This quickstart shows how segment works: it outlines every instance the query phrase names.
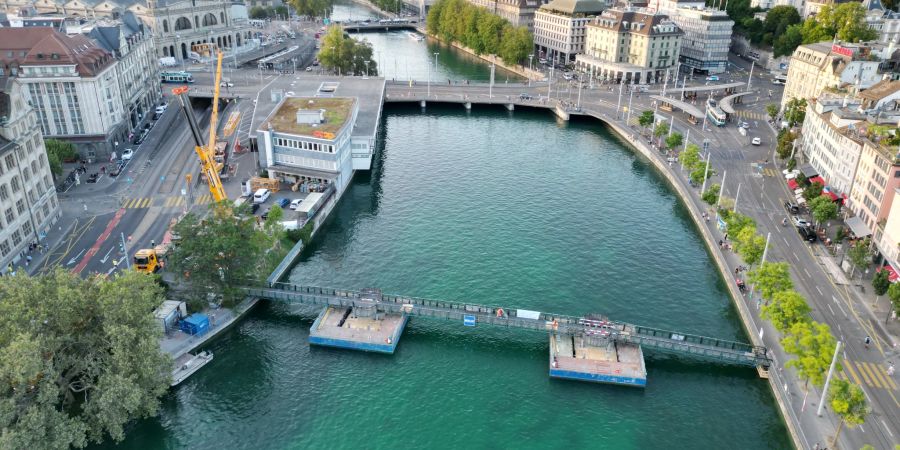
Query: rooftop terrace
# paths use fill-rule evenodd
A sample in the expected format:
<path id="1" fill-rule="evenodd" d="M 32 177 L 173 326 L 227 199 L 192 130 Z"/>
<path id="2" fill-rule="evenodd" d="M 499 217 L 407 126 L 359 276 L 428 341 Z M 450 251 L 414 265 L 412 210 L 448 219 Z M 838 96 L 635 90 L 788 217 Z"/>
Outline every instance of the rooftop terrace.
<path id="1" fill-rule="evenodd" d="M 286 97 L 279 107 L 275 109 L 268 119 L 276 131 L 298 135 L 305 135 L 312 136 L 316 132 L 337 134 L 345 125 L 354 105 L 355 99 L 349 98 L 291 97 Z M 308 110 L 313 111 L 324 110 L 325 123 L 314 125 L 309 124 L 297 123 L 297 110 Z"/>

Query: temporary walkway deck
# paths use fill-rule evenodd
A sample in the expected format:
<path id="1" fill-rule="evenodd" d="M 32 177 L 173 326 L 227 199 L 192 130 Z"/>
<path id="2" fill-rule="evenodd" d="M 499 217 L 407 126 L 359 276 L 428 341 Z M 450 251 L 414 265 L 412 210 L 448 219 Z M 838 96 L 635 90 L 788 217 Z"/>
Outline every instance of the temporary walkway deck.
<path id="1" fill-rule="evenodd" d="M 584 337 L 586 341 L 598 343 L 612 341 L 624 344 L 638 345 L 646 349 L 696 357 L 723 363 L 768 367 L 770 363 L 766 348 L 725 340 L 640 326 L 607 320 L 601 317 L 579 317 L 518 309 L 382 294 L 375 298 L 366 292 L 307 286 L 277 282 L 265 287 L 244 287 L 247 295 L 273 300 L 312 305 L 371 308 L 373 301 L 378 311 L 382 313 L 435 318 L 456 321 L 471 326 L 478 324 L 526 329 L 545 332 L 550 331 L 573 336 Z"/>
<path id="2" fill-rule="evenodd" d="M 673 88 L 667 89 L 667 93 L 681 93 L 682 91 L 687 92 L 704 92 L 711 91 L 732 89 L 740 87 L 747 84 L 744 82 L 735 82 L 733 83 L 704 85 L 700 86 L 695 86 L 683 88 Z"/>
<path id="3" fill-rule="evenodd" d="M 652 95 L 651 98 L 657 101 L 664 102 L 670 104 L 675 108 L 679 109 L 699 120 L 704 119 L 704 113 L 698 108 L 690 103 L 668 97 L 664 97 L 659 95 Z"/>

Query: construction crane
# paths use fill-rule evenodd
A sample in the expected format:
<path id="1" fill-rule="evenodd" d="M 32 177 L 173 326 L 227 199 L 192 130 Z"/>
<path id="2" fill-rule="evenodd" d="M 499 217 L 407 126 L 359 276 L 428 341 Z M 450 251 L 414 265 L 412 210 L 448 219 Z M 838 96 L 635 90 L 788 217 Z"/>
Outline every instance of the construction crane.
<path id="1" fill-rule="evenodd" d="M 172 90 L 173 94 L 178 96 L 196 144 L 195 150 L 200 159 L 202 172 L 205 174 L 213 200 L 217 202 L 227 199 L 218 171 L 219 167 L 215 159 L 216 133 L 218 113 L 219 87 L 221 80 L 222 52 L 218 50 L 214 93 L 208 140 L 204 143 L 202 133 L 195 119 L 188 94 L 187 86 L 178 87 Z M 165 238 L 162 245 L 151 248 L 138 250 L 134 257 L 134 269 L 144 273 L 155 273 L 163 267 L 163 258 L 169 245 Z M 186 178 L 190 184 L 191 175 L 189 173 Z"/>
<path id="2" fill-rule="evenodd" d="M 192 132 L 196 145 L 195 150 L 200 159 L 202 172 L 206 177 L 213 201 L 217 202 L 227 199 L 218 171 L 219 167 L 215 159 L 216 134 L 218 114 L 218 108 L 222 70 L 223 53 L 219 50 L 217 54 L 217 66 L 215 74 L 214 89 L 208 139 L 204 142 L 201 131 L 193 114 L 188 94 L 188 86 L 179 87 L 172 90 L 173 94 L 178 96 L 181 102 L 182 108 Z"/>

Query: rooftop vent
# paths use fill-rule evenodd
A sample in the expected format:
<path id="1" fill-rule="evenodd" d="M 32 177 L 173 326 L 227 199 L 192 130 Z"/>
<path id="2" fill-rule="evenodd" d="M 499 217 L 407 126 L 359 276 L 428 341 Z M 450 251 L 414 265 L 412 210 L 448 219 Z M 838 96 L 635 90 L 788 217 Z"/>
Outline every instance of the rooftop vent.
<path id="1" fill-rule="evenodd" d="M 298 109 L 296 115 L 297 124 L 306 125 L 317 125 L 325 123 L 325 109 Z"/>

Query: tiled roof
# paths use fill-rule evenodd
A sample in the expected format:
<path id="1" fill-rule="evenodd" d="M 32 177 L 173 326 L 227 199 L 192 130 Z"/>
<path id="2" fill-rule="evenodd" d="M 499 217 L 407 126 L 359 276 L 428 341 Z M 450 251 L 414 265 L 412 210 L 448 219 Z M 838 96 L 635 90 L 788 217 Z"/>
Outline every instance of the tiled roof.
<path id="1" fill-rule="evenodd" d="M 611 30 L 621 33 L 626 32 L 645 35 L 664 35 L 666 34 L 677 35 L 683 34 L 679 27 L 669 20 L 669 16 L 658 14 L 650 14 L 642 12 L 621 10 L 606 10 L 595 23 L 589 25 Z M 672 29 L 672 31 L 666 32 L 661 31 L 656 27 L 663 24 Z M 633 28 L 634 24 L 638 24 L 636 28 Z"/>
<path id="2" fill-rule="evenodd" d="M 35 28 L 0 28 L 0 64 L 7 66 L 30 66 L 75 64 L 79 75 L 91 77 L 96 75 L 114 62 L 113 56 L 90 39 L 82 35 L 67 36 L 51 28 L 33 27 Z"/>

